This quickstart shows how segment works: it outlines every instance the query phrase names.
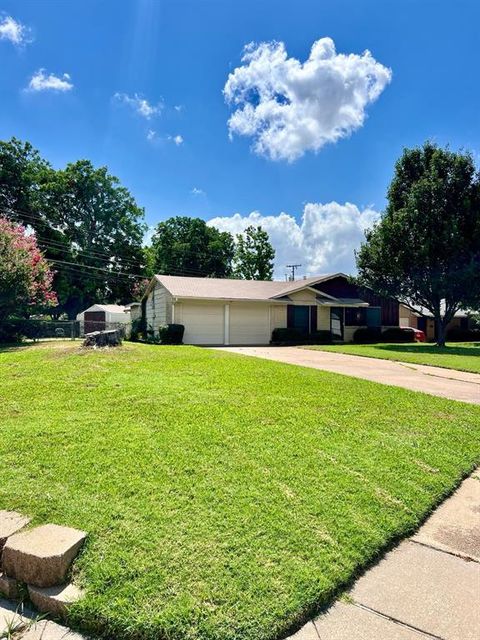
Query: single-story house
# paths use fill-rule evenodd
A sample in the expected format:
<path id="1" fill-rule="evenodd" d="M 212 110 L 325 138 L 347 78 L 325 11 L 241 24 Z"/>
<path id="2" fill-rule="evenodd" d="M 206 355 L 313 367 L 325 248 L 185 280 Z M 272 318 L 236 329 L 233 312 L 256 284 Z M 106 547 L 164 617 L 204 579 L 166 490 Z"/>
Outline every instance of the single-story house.
<path id="1" fill-rule="evenodd" d="M 435 324 L 432 313 L 423 307 L 417 306 L 410 308 L 400 303 L 400 326 L 405 327 L 413 327 L 421 330 L 425 333 L 427 340 L 434 340 L 436 336 L 436 331 Z M 447 326 L 447 332 L 454 328 L 458 328 L 467 330 L 473 327 L 469 312 L 464 310 L 460 310 L 455 313 L 453 320 Z"/>
<path id="2" fill-rule="evenodd" d="M 397 301 L 378 297 L 353 285 L 345 274 L 334 273 L 292 281 L 269 281 L 184 277 L 161 275 L 154 276 L 142 301 L 142 312 L 147 329 L 156 333 L 161 325 L 173 323 L 183 324 L 185 328 L 184 340 L 185 344 L 208 345 L 233 345 L 268 344 L 274 328 L 295 328 L 305 333 L 321 330 L 331 331 L 335 340 L 350 341 L 358 327 L 374 327 L 383 328 L 399 326 L 399 306 Z"/>
<path id="3" fill-rule="evenodd" d="M 122 305 L 108 304 L 94 304 L 76 316 L 76 320 L 80 323 L 80 336 L 92 332 L 115 327 L 119 325 L 126 325 L 130 323 L 130 312 L 129 308 Z"/>

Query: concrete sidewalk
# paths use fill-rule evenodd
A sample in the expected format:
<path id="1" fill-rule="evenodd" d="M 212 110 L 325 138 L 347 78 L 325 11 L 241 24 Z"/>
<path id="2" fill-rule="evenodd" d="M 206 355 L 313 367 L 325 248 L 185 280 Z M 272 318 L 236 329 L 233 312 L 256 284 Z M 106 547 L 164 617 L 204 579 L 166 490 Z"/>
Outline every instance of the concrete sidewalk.
<path id="1" fill-rule="evenodd" d="M 306 625 L 288 640 L 438 640 L 478 640 L 480 636 L 480 476 L 478 471 L 462 483 L 459 489 L 439 507 L 414 536 L 403 542 L 356 582 L 345 602 L 339 601 L 326 612 Z"/>
<path id="2" fill-rule="evenodd" d="M 293 347 L 267 347 L 220 347 L 221 350 L 313 368 L 356 377 L 384 384 L 392 385 L 447 398 L 476 404 L 480 404 L 480 375 L 448 369 L 344 354 Z"/>

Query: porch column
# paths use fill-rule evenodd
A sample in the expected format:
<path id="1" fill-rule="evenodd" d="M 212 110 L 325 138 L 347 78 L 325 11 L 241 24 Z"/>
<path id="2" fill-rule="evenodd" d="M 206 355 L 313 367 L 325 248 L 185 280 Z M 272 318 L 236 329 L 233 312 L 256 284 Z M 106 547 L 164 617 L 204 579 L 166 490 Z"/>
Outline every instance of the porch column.
<path id="1" fill-rule="evenodd" d="M 229 345 L 230 323 L 230 306 L 229 304 L 225 304 L 224 309 L 224 343 L 225 345 Z"/>

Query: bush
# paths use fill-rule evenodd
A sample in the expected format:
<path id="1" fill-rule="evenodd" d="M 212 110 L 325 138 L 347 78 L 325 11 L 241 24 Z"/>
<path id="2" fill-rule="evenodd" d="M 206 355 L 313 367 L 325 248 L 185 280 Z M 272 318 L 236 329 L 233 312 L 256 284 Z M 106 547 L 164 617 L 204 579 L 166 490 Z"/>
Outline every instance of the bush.
<path id="1" fill-rule="evenodd" d="M 385 330 L 382 334 L 382 342 L 399 343 L 411 343 L 416 342 L 415 334 L 413 330 L 408 328 L 397 327 L 393 327 Z"/>
<path id="2" fill-rule="evenodd" d="M 307 340 L 309 344 L 331 344 L 333 341 L 331 332 L 328 330 L 322 330 L 320 331 L 315 331 L 308 335 Z"/>
<path id="3" fill-rule="evenodd" d="M 353 342 L 360 344 L 371 344 L 378 343 L 380 339 L 381 333 L 379 328 L 375 327 L 361 327 L 356 330 L 353 335 Z"/>
<path id="4" fill-rule="evenodd" d="M 455 327 L 447 331 L 447 341 L 454 342 L 471 342 L 480 341 L 480 329 L 463 329 L 459 327 Z"/>
<path id="5" fill-rule="evenodd" d="M 272 332 L 271 344 L 297 344 L 303 342 L 305 339 L 305 335 L 301 333 L 298 329 L 290 328 L 275 328 Z"/>
<path id="6" fill-rule="evenodd" d="M 169 324 L 160 327 L 158 333 L 160 340 L 161 344 L 176 345 L 183 344 L 183 338 L 185 329 L 184 325 L 178 324 Z"/>
<path id="7" fill-rule="evenodd" d="M 133 320 L 131 324 L 131 328 L 129 336 L 129 340 L 134 342 L 138 342 L 144 337 L 145 331 L 145 324 L 143 318 L 138 318 Z"/>
<path id="8" fill-rule="evenodd" d="M 330 331 L 316 331 L 309 334 L 305 334 L 294 328 L 275 328 L 272 332 L 271 344 L 283 345 L 284 344 L 330 344 L 332 341 L 332 336 Z"/>

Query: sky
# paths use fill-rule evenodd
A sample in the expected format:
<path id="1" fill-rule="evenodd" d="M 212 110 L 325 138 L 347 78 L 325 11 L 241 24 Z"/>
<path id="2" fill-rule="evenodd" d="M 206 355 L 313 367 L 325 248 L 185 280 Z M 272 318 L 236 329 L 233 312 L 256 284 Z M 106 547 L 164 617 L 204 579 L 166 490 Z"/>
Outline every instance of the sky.
<path id="1" fill-rule="evenodd" d="M 421 144 L 426 139 L 471 151 L 477 159 L 480 151 L 480 82 L 479 0 L 195 0 L 0 0 L 0 140 L 14 136 L 30 142 L 57 168 L 83 157 L 107 167 L 131 192 L 144 211 L 150 230 L 160 221 L 175 215 L 198 216 L 221 229 L 240 234 L 250 223 L 265 227 L 276 250 L 276 278 L 284 278 L 286 263 L 300 263 L 299 275 L 354 270 L 354 251 L 383 209 L 395 162 L 403 148 Z"/>

